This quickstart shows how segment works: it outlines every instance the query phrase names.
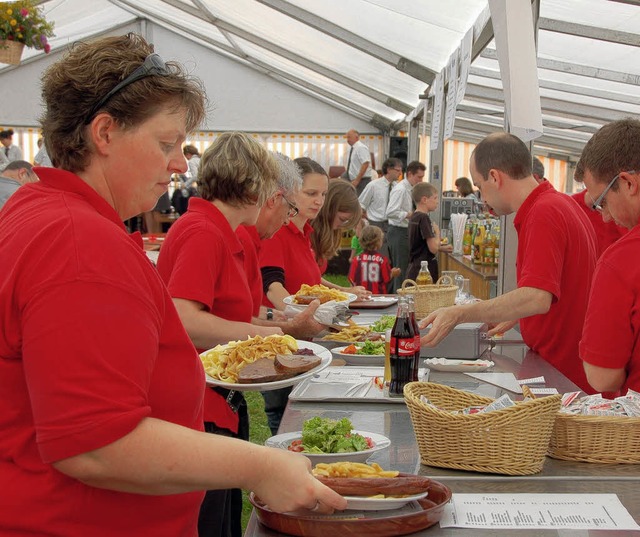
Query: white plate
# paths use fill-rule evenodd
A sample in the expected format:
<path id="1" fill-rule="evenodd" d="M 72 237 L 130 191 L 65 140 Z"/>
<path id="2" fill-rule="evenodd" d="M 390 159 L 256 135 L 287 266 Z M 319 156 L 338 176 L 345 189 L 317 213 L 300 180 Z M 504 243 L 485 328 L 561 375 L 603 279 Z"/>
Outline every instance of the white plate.
<path id="1" fill-rule="evenodd" d="M 331 463 L 340 461 L 359 462 L 365 462 L 371 455 L 380 450 L 389 447 L 391 442 L 388 438 L 382 435 L 374 433 L 357 430 L 351 432 L 370 438 L 374 443 L 374 447 L 363 451 L 344 453 L 321 454 L 303 453 L 314 465 L 321 463 Z M 287 450 L 290 444 L 295 440 L 301 439 L 302 435 L 301 431 L 280 434 L 269 438 L 265 441 L 265 445 L 269 447 L 273 447 Z"/>
<path id="2" fill-rule="evenodd" d="M 491 368 L 495 365 L 493 361 L 487 360 L 462 360 L 442 358 L 431 358 L 424 361 L 425 365 L 431 369 L 436 371 L 449 372 L 477 372 L 484 371 Z"/>
<path id="3" fill-rule="evenodd" d="M 295 385 L 304 380 L 311 377 L 323 370 L 330 365 L 332 358 L 331 354 L 327 349 L 320 345 L 311 342 L 296 340 L 299 349 L 308 348 L 321 358 L 321 363 L 314 368 L 300 375 L 288 379 L 272 382 L 247 384 L 241 383 L 230 383 L 215 379 L 205 374 L 207 385 L 213 386 L 217 386 L 231 390 L 242 391 L 269 391 L 291 386 Z M 207 352 L 206 350 L 201 356 Z"/>
<path id="4" fill-rule="evenodd" d="M 385 354 L 374 355 L 354 354 L 345 353 L 342 351 L 348 346 L 343 346 L 331 349 L 331 352 L 337 356 L 345 360 L 346 363 L 352 365 L 384 365 Z"/>
<path id="5" fill-rule="evenodd" d="M 425 492 L 401 498 L 371 498 L 363 497 L 345 496 L 348 510 L 386 510 L 397 509 L 412 501 L 415 501 L 424 498 L 428 495 L 428 491 Z"/>
<path id="6" fill-rule="evenodd" d="M 285 304 L 297 307 L 303 308 L 308 306 L 308 304 L 299 304 L 294 301 L 295 295 L 291 295 L 284 298 L 283 301 Z M 352 302 L 357 299 L 357 295 L 350 293 L 344 293 L 347 297 L 347 299 L 342 301 L 337 301 L 337 303 L 342 303 L 347 304 Z"/>

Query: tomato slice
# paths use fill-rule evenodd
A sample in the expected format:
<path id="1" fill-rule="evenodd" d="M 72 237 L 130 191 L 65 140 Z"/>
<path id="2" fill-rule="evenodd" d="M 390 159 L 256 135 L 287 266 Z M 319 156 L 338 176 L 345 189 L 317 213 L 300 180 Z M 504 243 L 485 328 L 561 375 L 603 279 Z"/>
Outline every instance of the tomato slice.
<path id="1" fill-rule="evenodd" d="M 356 354 L 358 350 L 358 348 L 353 344 L 350 345 L 344 348 L 343 353 L 344 354 Z"/>

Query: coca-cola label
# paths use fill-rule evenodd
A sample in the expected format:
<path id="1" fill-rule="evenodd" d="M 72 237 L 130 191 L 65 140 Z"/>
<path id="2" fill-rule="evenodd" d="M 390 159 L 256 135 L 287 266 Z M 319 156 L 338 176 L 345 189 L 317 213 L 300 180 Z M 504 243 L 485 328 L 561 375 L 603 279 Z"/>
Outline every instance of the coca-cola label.
<path id="1" fill-rule="evenodd" d="M 414 337 L 410 339 L 400 338 L 391 338 L 391 352 L 393 353 L 397 347 L 397 354 L 403 356 L 414 355 L 417 350 Z"/>

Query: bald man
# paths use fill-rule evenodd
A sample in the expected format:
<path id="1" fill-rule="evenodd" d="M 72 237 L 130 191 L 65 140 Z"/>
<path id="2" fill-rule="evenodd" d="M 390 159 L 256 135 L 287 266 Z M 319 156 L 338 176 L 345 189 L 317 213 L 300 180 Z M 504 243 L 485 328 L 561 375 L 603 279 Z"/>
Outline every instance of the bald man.
<path id="1" fill-rule="evenodd" d="M 9 163 L 0 174 L 0 209 L 12 194 L 21 186 L 25 184 L 38 181 L 38 177 L 33 171 L 32 166 L 29 162 L 21 160 L 17 160 Z"/>
<path id="2" fill-rule="evenodd" d="M 371 158 L 369 149 L 365 144 L 360 141 L 360 135 L 356 130 L 352 129 L 346 133 L 346 137 L 349 148 L 345 175 L 343 177 L 348 178 L 356 189 L 358 196 L 362 193 L 367 184 L 371 182 L 371 168 L 370 164 Z"/>

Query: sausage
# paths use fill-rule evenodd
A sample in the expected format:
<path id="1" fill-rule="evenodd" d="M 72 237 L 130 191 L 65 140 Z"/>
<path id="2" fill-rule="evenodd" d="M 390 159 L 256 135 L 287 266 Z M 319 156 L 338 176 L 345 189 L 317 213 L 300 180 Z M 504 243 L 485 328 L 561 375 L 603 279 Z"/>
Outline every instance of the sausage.
<path id="1" fill-rule="evenodd" d="M 317 479 L 336 492 L 344 496 L 370 496 L 381 494 L 388 496 L 397 495 L 409 495 L 418 494 L 428 490 L 431 481 L 428 477 L 404 474 L 393 478 L 356 478 L 336 477 L 316 476 Z"/>

